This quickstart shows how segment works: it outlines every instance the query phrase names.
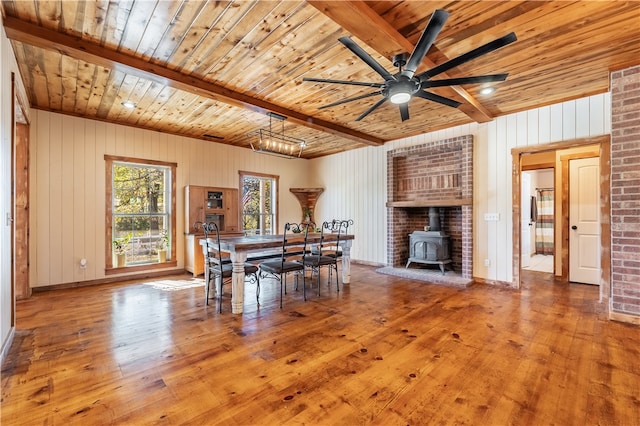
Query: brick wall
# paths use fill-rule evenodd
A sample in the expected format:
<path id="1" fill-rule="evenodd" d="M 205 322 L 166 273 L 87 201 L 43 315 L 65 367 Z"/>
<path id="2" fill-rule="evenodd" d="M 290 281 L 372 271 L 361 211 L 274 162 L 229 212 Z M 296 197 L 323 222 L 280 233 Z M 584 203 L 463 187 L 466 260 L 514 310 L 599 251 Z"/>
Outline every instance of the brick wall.
<path id="1" fill-rule="evenodd" d="M 389 201 L 417 201 L 421 202 L 471 199 L 473 191 L 473 173 L 472 169 L 473 149 L 473 137 L 468 135 L 460 137 L 390 151 L 387 155 L 387 181 Z M 451 256 L 454 269 L 462 274 L 463 278 L 472 278 L 472 243 L 473 239 L 472 206 L 453 205 L 441 208 L 442 230 L 451 237 Z M 409 250 L 408 235 L 415 230 L 422 230 L 424 226 L 429 224 L 428 216 L 428 207 L 388 207 L 387 260 L 388 265 L 396 267 L 405 267 L 408 258 Z"/>
<path id="2" fill-rule="evenodd" d="M 611 165 L 611 191 L 610 195 L 611 207 L 611 305 L 612 311 L 632 315 L 640 315 L 640 66 L 611 73 L 612 111 Z"/>
<path id="3" fill-rule="evenodd" d="M 388 174 L 388 195 L 390 201 L 422 200 L 426 199 L 435 201 L 453 199 L 470 198 L 472 193 L 472 135 L 460 137 L 390 151 L 387 158 Z"/>

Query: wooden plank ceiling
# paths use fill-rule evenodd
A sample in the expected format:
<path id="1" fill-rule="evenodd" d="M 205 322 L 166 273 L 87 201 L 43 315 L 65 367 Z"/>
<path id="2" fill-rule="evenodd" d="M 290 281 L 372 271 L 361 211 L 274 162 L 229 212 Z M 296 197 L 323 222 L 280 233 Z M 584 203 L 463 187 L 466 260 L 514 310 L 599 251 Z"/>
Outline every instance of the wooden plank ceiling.
<path id="1" fill-rule="evenodd" d="M 36 108 L 249 148 L 247 132 L 269 126 L 268 110 L 287 116 L 285 134 L 308 142 L 302 157 L 312 158 L 476 121 L 487 122 L 498 116 L 608 91 L 610 71 L 640 63 L 640 2 L 588 1 L 512 1 L 492 2 L 452 1 L 349 1 L 233 1 L 18 1 L 3 1 L 3 22 L 18 60 L 31 105 Z M 372 88 L 304 82 L 302 77 L 381 82 L 381 77 L 337 41 L 339 37 L 349 36 L 392 73 L 392 55 L 412 50 L 435 8 L 446 9 L 451 14 L 420 67 L 418 73 L 513 31 L 519 39 L 515 43 L 447 71 L 446 78 L 509 72 L 507 81 L 492 84 L 497 91 L 488 98 L 479 94 L 482 84 L 432 89 L 436 93 L 463 102 L 458 110 L 416 97 L 409 102 L 410 119 L 402 123 L 397 106 L 387 103 L 358 123 L 354 120 L 381 97 L 372 97 L 321 110 L 317 107 L 369 92 Z M 127 110 L 122 103 L 130 99 L 137 107 Z"/>

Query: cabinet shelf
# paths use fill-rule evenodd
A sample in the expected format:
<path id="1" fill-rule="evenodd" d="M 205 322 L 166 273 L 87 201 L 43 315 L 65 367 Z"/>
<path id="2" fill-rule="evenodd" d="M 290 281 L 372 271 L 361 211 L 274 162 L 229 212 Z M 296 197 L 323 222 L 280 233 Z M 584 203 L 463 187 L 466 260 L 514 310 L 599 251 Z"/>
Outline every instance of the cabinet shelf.
<path id="1" fill-rule="evenodd" d="M 202 250 L 198 242 L 203 238 L 203 230 L 194 228 L 196 222 L 214 222 L 218 225 L 221 235 L 241 235 L 242 231 L 239 226 L 240 221 L 239 208 L 239 190 L 234 188 L 228 188 L 208 187 L 188 184 L 185 188 L 185 232 L 186 236 L 185 253 L 185 269 L 197 275 L 202 273 L 204 260 Z"/>

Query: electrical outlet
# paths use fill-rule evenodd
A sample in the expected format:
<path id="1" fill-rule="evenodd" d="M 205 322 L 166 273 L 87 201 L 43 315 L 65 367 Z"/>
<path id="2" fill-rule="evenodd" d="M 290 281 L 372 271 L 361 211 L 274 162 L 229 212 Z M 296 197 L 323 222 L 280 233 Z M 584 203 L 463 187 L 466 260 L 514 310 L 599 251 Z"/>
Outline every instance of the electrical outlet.
<path id="1" fill-rule="evenodd" d="M 489 267 L 491 264 L 491 263 L 490 259 L 485 259 L 484 262 L 484 266 L 485 266 Z"/>
<path id="2" fill-rule="evenodd" d="M 500 217 L 500 214 L 498 213 L 485 213 L 484 216 L 484 220 L 487 221 L 499 221 Z"/>

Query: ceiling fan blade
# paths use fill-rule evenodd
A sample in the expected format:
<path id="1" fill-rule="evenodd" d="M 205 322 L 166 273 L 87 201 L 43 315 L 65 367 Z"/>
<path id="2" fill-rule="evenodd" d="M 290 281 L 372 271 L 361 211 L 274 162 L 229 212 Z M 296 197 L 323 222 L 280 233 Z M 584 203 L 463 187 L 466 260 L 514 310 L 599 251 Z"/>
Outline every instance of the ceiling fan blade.
<path id="1" fill-rule="evenodd" d="M 383 98 L 371 107 L 358 117 L 355 121 L 360 121 L 384 103 L 387 99 L 388 98 L 384 97 Z"/>
<path id="2" fill-rule="evenodd" d="M 432 93 L 421 90 L 419 90 L 412 96 L 416 96 L 428 100 L 448 106 L 455 108 L 460 107 L 461 103 L 457 101 Z"/>
<path id="3" fill-rule="evenodd" d="M 409 116 L 408 101 L 407 103 L 401 104 L 399 106 L 402 123 L 410 118 Z"/>
<path id="4" fill-rule="evenodd" d="M 362 86 L 375 87 L 381 88 L 384 84 L 383 83 L 367 82 L 346 81 L 342 80 L 321 79 L 319 78 L 310 78 L 304 77 L 303 81 L 313 82 L 337 84 L 352 85 Z"/>
<path id="5" fill-rule="evenodd" d="M 505 46 L 517 40 L 516 33 L 512 32 L 508 34 L 470 51 L 433 68 L 418 75 L 418 78 L 422 81 L 427 80 L 437 75 L 457 66 Z"/>
<path id="6" fill-rule="evenodd" d="M 375 92 L 350 98 L 339 101 L 326 105 L 320 107 L 317 109 L 324 109 L 339 105 L 350 102 L 381 94 L 378 90 L 377 92 Z"/>
<path id="7" fill-rule="evenodd" d="M 379 74 L 386 80 L 396 80 L 396 78 L 390 73 L 370 55 L 352 40 L 348 37 L 342 37 L 337 39 L 346 47 L 373 69 Z"/>
<path id="8" fill-rule="evenodd" d="M 476 76 L 456 78 L 436 80 L 426 80 L 421 83 L 421 88 L 438 87 L 467 84 L 484 83 L 502 81 L 506 80 L 508 73 L 504 73 L 502 74 L 497 74 L 480 76 Z"/>
<path id="9" fill-rule="evenodd" d="M 430 19 L 412 53 L 407 63 L 405 68 L 401 73 L 411 79 L 412 78 L 417 68 L 432 45 L 445 23 L 449 16 L 449 14 L 446 10 L 437 9 L 433 13 Z"/>

